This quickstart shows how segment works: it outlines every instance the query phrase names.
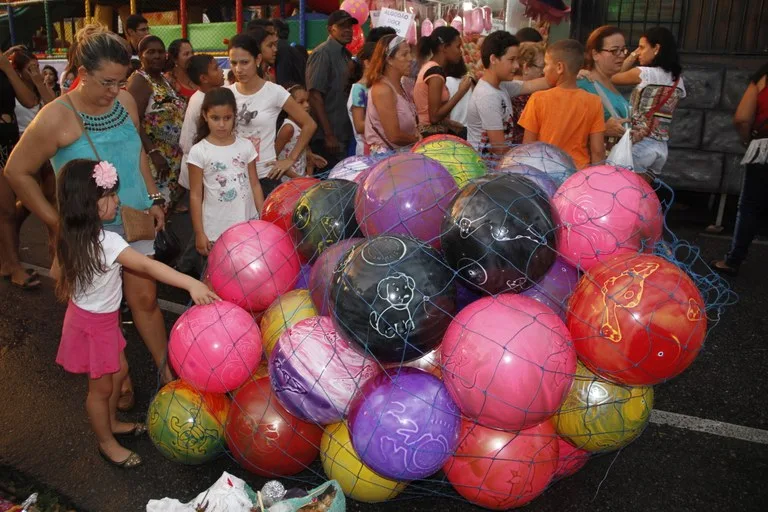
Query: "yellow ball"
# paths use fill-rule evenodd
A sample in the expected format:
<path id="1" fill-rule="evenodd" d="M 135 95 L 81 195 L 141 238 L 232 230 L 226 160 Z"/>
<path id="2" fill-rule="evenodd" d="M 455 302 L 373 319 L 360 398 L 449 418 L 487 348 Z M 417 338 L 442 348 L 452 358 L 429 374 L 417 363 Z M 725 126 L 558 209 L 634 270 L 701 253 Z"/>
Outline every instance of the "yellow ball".
<path id="1" fill-rule="evenodd" d="M 355 500 L 368 503 L 375 503 L 384 501 L 394 498 L 407 487 L 407 483 L 391 480 L 380 476 L 364 465 L 356 453 L 351 441 L 349 431 L 345 423 L 341 422 L 326 426 L 321 440 L 320 455 L 323 468 L 328 478 L 336 480 L 347 496 Z"/>
<path id="2" fill-rule="evenodd" d="M 313 317 L 318 315 L 311 298 L 309 291 L 305 289 L 296 289 L 288 292 L 278 297 L 263 314 L 260 324 L 263 344 L 266 355 L 270 355 L 281 334 L 287 329 L 302 320 Z"/>
<path id="3" fill-rule="evenodd" d="M 577 447 L 590 452 L 611 451 L 624 447 L 637 438 L 647 426 L 653 405 L 654 393 L 652 386 L 642 386 L 628 387 L 606 381 L 593 374 L 579 363 L 572 387 L 559 411 L 552 419 L 558 434 L 565 438 Z"/>

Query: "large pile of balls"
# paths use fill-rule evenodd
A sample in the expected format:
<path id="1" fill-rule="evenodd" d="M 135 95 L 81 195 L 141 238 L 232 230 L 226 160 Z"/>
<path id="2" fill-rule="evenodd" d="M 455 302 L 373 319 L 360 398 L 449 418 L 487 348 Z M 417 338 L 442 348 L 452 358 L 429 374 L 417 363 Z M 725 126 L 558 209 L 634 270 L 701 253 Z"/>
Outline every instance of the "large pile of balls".
<path id="1" fill-rule="evenodd" d="M 469 502 L 492 509 L 508 509 L 529 503 L 555 481 L 579 470 L 592 454 L 620 449 L 638 437 L 648 423 L 654 400 L 653 386 L 681 374 L 697 356 L 708 330 L 707 306 L 692 277 L 669 259 L 653 253 L 663 234 L 663 212 L 653 188 L 637 172 L 600 164 L 577 172 L 569 156 L 543 142 L 512 148 L 491 174 L 473 149 L 460 139 L 434 135 L 410 151 L 381 158 L 352 157 L 340 163 L 325 181 L 305 177 L 283 183 L 266 199 L 262 219 L 235 225 L 219 237 L 209 255 L 206 279 L 224 301 L 187 310 L 178 320 L 170 335 L 169 360 L 180 379 L 164 387 L 150 404 L 150 437 L 164 456 L 186 464 L 201 464 L 227 451 L 243 468 L 264 477 L 290 477 L 308 469 L 319 456 L 324 473 L 356 501 L 377 502 L 392 499 L 417 479 L 446 479 Z"/>

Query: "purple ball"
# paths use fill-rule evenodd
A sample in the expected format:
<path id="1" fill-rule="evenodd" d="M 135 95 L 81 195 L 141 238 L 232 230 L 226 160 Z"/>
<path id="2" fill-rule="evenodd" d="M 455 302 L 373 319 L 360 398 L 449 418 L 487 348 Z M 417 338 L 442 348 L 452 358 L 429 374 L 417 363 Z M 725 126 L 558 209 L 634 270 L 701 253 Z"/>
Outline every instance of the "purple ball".
<path id="1" fill-rule="evenodd" d="M 549 307 L 565 321 L 567 306 L 567 302 L 572 293 L 575 289 L 579 280 L 579 272 L 559 256 L 553 265 L 536 284 L 521 294 L 533 299 Z"/>
<path id="2" fill-rule="evenodd" d="M 339 422 L 345 417 L 351 401 L 364 382 L 380 372 L 380 365 L 371 358 L 367 358 L 351 347 L 349 343 L 338 334 L 330 318 L 326 316 L 314 316 L 300 321 L 285 331 L 279 338 L 269 358 L 269 376 L 276 398 L 292 414 L 307 421 L 323 425 Z"/>
<path id="3" fill-rule="evenodd" d="M 306 263 L 301 265 L 299 276 L 296 284 L 294 289 L 305 289 L 309 287 L 310 273 L 313 265 Z"/>
<path id="4" fill-rule="evenodd" d="M 348 420 L 353 446 L 364 463 L 381 476 L 400 481 L 414 480 L 428 477 L 438 471 L 454 452 L 458 445 L 460 428 L 460 413 L 441 380 L 431 374 L 419 369 L 405 367 L 382 372 L 365 383 L 350 405 Z"/>
<path id="5" fill-rule="evenodd" d="M 358 188 L 355 200 L 355 216 L 362 231 L 368 238 L 385 233 L 407 235 L 431 244 L 434 248 L 439 249 L 441 224 L 451 202 L 458 189 L 455 181 L 451 174 L 437 161 L 419 154 L 399 154 L 380 161 L 367 174 Z"/>
<path id="6" fill-rule="evenodd" d="M 374 166 L 378 159 L 367 156 L 352 156 L 346 158 L 338 163 L 330 172 L 328 176 L 329 179 L 343 179 L 358 182 L 363 178 L 362 173 Z"/>
<path id="7" fill-rule="evenodd" d="M 546 195 L 548 199 L 551 199 L 555 194 L 558 188 L 558 186 L 554 179 L 549 175 L 529 165 L 521 164 L 513 164 L 513 165 L 498 168 L 497 172 L 507 174 L 515 174 L 520 175 L 528 179 L 538 186 Z"/>
<path id="8" fill-rule="evenodd" d="M 463 308 L 482 297 L 484 295 L 477 294 L 467 288 L 459 283 L 457 283 L 457 312 L 462 310 Z"/>
<path id="9" fill-rule="evenodd" d="M 363 238 L 351 238 L 338 241 L 329 247 L 319 256 L 317 260 L 312 266 L 309 276 L 308 287 L 310 291 L 313 304 L 320 315 L 330 315 L 330 288 L 333 274 L 338 263 L 344 254 L 357 243 L 365 241 Z"/>

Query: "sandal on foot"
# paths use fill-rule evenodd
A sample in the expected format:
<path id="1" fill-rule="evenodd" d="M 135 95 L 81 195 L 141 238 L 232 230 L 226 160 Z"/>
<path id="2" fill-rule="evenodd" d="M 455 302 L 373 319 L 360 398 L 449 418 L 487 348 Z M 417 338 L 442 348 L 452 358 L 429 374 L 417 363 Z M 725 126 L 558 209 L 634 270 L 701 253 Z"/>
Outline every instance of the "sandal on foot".
<path id="1" fill-rule="evenodd" d="M 99 447 L 98 451 L 101 457 L 109 463 L 114 466 L 123 469 L 131 469 L 140 465 L 144 462 L 139 455 L 133 451 L 129 454 L 127 458 L 122 461 L 116 461 L 107 456 Z"/>
<path id="2" fill-rule="evenodd" d="M 130 436 L 137 437 L 142 435 L 146 433 L 148 428 L 146 424 L 138 422 L 133 424 L 133 428 L 128 431 L 122 432 L 113 432 L 114 437 L 123 437 Z"/>
<path id="3" fill-rule="evenodd" d="M 738 275 L 738 267 L 733 267 L 727 264 L 725 260 L 714 260 L 710 262 L 710 267 L 717 272 L 721 274 L 730 276 L 735 277 Z"/>
<path id="4" fill-rule="evenodd" d="M 28 269 L 24 272 L 27 276 L 25 280 L 21 283 L 14 282 L 11 274 L 2 277 L 13 286 L 23 289 L 21 290 L 30 290 L 37 289 L 40 285 L 39 275 L 33 270 Z"/>
<path id="5" fill-rule="evenodd" d="M 126 391 L 128 392 L 121 393 L 120 397 L 118 401 L 117 408 L 120 412 L 129 412 L 134 408 L 135 404 L 135 398 L 133 390 Z"/>

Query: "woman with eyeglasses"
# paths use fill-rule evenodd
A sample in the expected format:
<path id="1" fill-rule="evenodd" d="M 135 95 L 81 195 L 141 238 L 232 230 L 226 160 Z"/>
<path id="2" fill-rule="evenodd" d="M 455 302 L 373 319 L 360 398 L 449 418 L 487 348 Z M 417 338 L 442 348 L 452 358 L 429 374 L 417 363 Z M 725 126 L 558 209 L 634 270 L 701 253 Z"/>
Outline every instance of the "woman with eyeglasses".
<path id="1" fill-rule="evenodd" d="M 526 81 L 537 79 L 543 77 L 545 47 L 544 43 L 522 42 L 519 46 L 519 51 L 517 60 L 520 67 L 520 71 L 519 80 Z M 523 94 L 512 98 L 512 113 L 511 120 L 513 124 L 510 142 L 513 144 L 522 144 L 525 129 L 518 124 L 521 115 L 526 106 L 531 94 Z"/>
<path id="2" fill-rule="evenodd" d="M 36 119 L 25 131 L 8 160 L 4 175 L 24 206 L 41 219 L 51 229 L 57 229 L 58 217 L 56 209 L 44 196 L 36 175 L 41 166 L 50 159 L 56 173 L 68 162 L 75 159 L 108 160 L 117 170 L 120 183 L 118 194 L 121 205 L 147 211 L 154 219 L 158 231 L 164 228 L 163 200 L 151 175 L 147 156 L 143 150 L 139 133 L 139 116 L 135 100 L 123 87 L 130 68 L 131 53 L 126 41 L 111 32 L 95 32 L 84 37 L 79 33 L 75 59 L 80 64 L 76 72 L 82 81 L 77 88 L 48 104 L 41 110 Z M 166 331 L 162 313 L 158 307 L 156 281 L 143 274 L 136 273 L 126 268 L 123 273 L 124 295 L 132 313 L 133 322 L 160 369 L 163 383 L 172 380 L 172 374 L 164 362 L 167 346 Z M 131 378 L 125 378 L 117 407 L 124 411 L 134 404 Z M 133 249 L 145 255 L 154 255 L 154 241 L 141 240 L 129 244 Z M 104 229 L 125 236 L 120 214 L 114 220 L 104 224 Z M 92 27 L 87 26 L 80 31 L 92 31 Z M 0 242 L 0 247 L 7 247 L 5 240 Z"/>
<path id="3" fill-rule="evenodd" d="M 682 70 L 674 36 L 669 29 L 662 27 L 653 27 L 640 37 L 638 48 L 625 59 L 620 72 L 612 76 L 611 80 L 614 85 L 625 86 L 635 86 L 631 96 L 632 116 L 632 130 L 634 171 L 647 174 L 650 180 L 660 173 L 667 160 L 668 150 L 669 131 L 674 113 L 680 100 L 687 96 L 682 75 Z M 672 198 L 665 199 L 667 208 Z"/>
<path id="4" fill-rule="evenodd" d="M 618 27 L 612 26 L 601 26 L 594 30 L 590 35 L 585 46 L 585 69 L 577 83 L 579 88 L 599 96 L 603 104 L 606 125 L 605 136 L 609 146 L 614 145 L 626 130 L 625 125 L 629 120 L 629 103 L 618 90 L 611 79 L 622 70 L 622 66 L 629 51 L 626 45 L 624 35 Z"/>
<path id="5" fill-rule="evenodd" d="M 127 91 L 135 98 L 138 109 L 141 128 L 140 133 L 144 150 L 149 155 L 153 176 L 159 189 L 166 199 L 175 202 L 178 187 L 177 180 L 183 154 L 179 141 L 187 102 L 176 91 L 164 75 L 167 54 L 164 43 L 158 36 L 148 35 L 143 38 L 139 44 L 139 56 L 141 63 L 141 68 L 132 74 L 128 81 Z"/>
<path id="6" fill-rule="evenodd" d="M 370 153 L 379 154 L 397 150 L 414 144 L 421 138 L 417 129 L 416 108 L 412 98 L 403 88 L 402 78 L 409 74 L 413 58 L 410 46 L 403 37 L 388 34 L 378 41 L 366 73 L 366 79 L 371 86 L 365 124 L 365 141 Z"/>

